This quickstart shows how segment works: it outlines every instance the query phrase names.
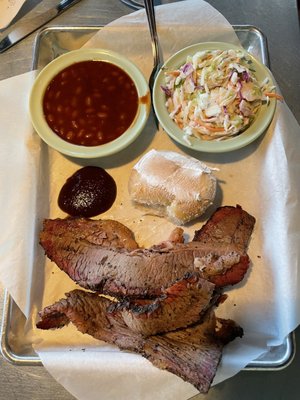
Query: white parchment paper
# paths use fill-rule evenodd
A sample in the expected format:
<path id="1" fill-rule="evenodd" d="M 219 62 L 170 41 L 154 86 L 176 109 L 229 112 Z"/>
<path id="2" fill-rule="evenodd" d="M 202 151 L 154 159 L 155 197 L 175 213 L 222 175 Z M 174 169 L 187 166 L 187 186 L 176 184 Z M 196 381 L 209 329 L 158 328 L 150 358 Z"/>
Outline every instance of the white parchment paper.
<path id="1" fill-rule="evenodd" d="M 27 0 L 0 0 L 0 29 L 3 29 L 9 25 L 9 24 L 17 14 L 22 6 L 25 2 Z"/>
<path id="2" fill-rule="evenodd" d="M 297 155 L 300 149 L 300 128 L 286 104 L 278 103 L 274 120 L 266 133 L 257 141 L 238 151 L 218 155 L 199 153 L 179 147 L 161 130 L 157 131 L 152 115 L 144 131 L 135 143 L 121 153 L 101 160 L 80 161 L 68 158 L 44 146 L 32 130 L 27 113 L 27 100 L 34 73 L 29 73 L 0 83 L 0 102 L 6 106 L 0 108 L 2 143 L 0 149 L 1 219 L 4 223 L 0 238 L 0 278 L 28 319 L 26 341 L 33 343 L 44 365 L 57 381 L 79 399 L 85 400 L 104 399 L 186 399 L 197 393 L 196 389 L 170 373 L 156 369 L 146 360 L 134 354 L 124 352 L 79 333 L 72 325 L 56 331 L 40 331 L 34 328 L 39 310 L 63 297 L 64 293 L 75 288 L 75 284 L 49 260 L 45 260 L 38 244 L 38 234 L 44 217 L 65 217 L 57 205 L 57 198 L 61 187 L 67 178 L 83 165 L 98 165 L 106 169 L 117 181 L 118 193 L 115 204 L 102 218 L 114 218 L 124 223 L 135 232 L 137 241 L 142 245 L 150 245 L 168 237 L 174 226 L 163 219 L 145 216 L 131 205 L 127 191 L 127 183 L 131 168 L 142 155 L 152 148 L 177 151 L 191 155 L 218 169 L 218 190 L 214 207 L 239 204 L 257 219 L 248 254 L 253 262 L 244 281 L 227 291 L 229 298 L 217 311 L 220 317 L 235 319 L 244 329 L 245 335 L 227 346 L 215 379 L 214 385 L 234 375 L 250 362 L 267 351 L 269 346 L 281 344 L 288 333 L 296 328 L 300 321 L 299 276 L 300 220 L 297 209 L 300 186 L 300 163 Z M 183 2 L 156 7 L 156 15 L 159 34 L 165 58 L 184 46 L 201 41 L 222 41 L 239 44 L 231 25 L 216 10 L 201 0 L 188 0 Z M 148 78 L 153 67 L 150 41 L 145 14 L 142 10 L 119 19 L 101 31 L 86 45 L 112 49 L 122 53 L 133 60 Z M 209 213 L 185 229 L 190 234 L 202 225 Z M 18 98 L 10 96 L 17 90 L 21 93 Z"/>

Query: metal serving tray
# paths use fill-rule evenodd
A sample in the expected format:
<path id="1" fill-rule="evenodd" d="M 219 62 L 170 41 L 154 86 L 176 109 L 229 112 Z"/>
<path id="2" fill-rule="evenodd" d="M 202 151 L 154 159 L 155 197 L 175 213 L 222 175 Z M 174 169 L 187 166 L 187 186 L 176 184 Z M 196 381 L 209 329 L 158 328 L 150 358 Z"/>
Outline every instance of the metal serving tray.
<path id="1" fill-rule="evenodd" d="M 10 362 L 17 365 L 42 365 L 38 356 L 34 351 L 30 343 L 25 343 L 22 339 L 24 336 L 26 319 L 16 304 L 7 292 L 5 293 L 1 332 L 1 351 L 4 358 Z M 35 42 L 33 58 L 33 69 L 41 68 L 58 56 L 66 52 L 79 48 L 84 45 L 95 32 L 103 27 L 99 26 L 92 26 L 90 27 L 55 27 L 45 28 L 38 33 Z M 295 352 L 295 340 L 293 332 L 286 339 L 282 345 L 270 348 L 268 352 L 248 365 L 244 370 L 266 371 L 283 369 L 288 366 L 293 359 Z M 242 25 L 235 25 L 234 28 L 244 48 L 267 66 L 270 66 L 269 61 L 269 57 L 266 38 L 260 30 L 254 26 Z"/>

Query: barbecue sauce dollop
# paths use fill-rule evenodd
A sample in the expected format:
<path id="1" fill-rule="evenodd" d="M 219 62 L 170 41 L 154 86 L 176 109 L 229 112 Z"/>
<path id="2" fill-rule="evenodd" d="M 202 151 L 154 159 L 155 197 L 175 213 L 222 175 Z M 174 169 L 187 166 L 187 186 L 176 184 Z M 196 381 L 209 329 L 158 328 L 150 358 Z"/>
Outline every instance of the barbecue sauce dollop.
<path id="1" fill-rule="evenodd" d="M 114 180 L 103 168 L 94 166 L 88 166 L 82 168 L 69 177 L 61 189 L 58 199 L 58 205 L 62 210 L 71 216 L 78 217 L 84 217 L 89 218 L 105 212 L 112 206 L 116 198 L 117 190 L 116 184 Z"/>

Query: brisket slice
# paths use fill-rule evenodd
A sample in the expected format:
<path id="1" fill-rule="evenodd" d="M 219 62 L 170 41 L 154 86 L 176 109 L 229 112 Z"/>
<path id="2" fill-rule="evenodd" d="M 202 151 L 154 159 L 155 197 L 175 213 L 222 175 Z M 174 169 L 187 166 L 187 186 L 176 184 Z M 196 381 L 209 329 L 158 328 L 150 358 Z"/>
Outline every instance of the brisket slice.
<path id="1" fill-rule="evenodd" d="M 142 299 L 128 300 L 112 303 L 107 311 L 114 316 L 121 315 L 125 324 L 133 331 L 141 333 L 145 336 L 153 335 L 160 333 L 167 332 L 186 327 L 199 321 L 209 306 L 220 300 L 220 294 L 214 293 L 215 285 L 206 280 L 200 278 L 198 274 L 188 274 L 182 279 L 176 282 L 168 288 L 163 290 L 161 295 L 153 300 Z"/>
<path id="2" fill-rule="evenodd" d="M 72 245 L 74 241 L 82 243 L 86 246 L 97 247 L 111 247 L 117 249 L 122 249 L 133 250 L 139 247 L 134 238 L 134 235 L 132 231 L 120 222 L 112 220 L 96 220 L 81 218 L 65 218 L 67 219 L 44 220 L 44 230 L 48 232 L 44 237 L 45 246 L 52 246 L 52 237 L 63 239 L 65 246 Z"/>
<path id="3" fill-rule="evenodd" d="M 181 278 L 188 272 L 199 272 L 201 277 L 213 282 L 218 288 L 237 283 L 242 280 L 249 266 L 250 261 L 247 255 L 246 250 L 254 224 L 254 218 L 238 207 L 220 207 L 201 231 L 197 232 L 193 241 L 189 243 L 182 243 L 182 231 L 177 231 L 170 240 L 149 249 L 139 249 L 128 229 L 121 224 L 115 223 L 115 228 L 106 232 L 114 221 L 102 221 L 65 219 L 45 220 L 43 230 L 40 236 L 40 242 L 45 250 L 46 255 L 82 287 L 102 293 L 110 294 L 117 297 L 127 296 L 134 297 L 154 297 L 161 294 L 163 288 L 167 287 L 173 282 Z M 120 226 L 126 234 L 119 235 Z M 95 233 L 95 227 L 102 227 Z"/>
<path id="4" fill-rule="evenodd" d="M 220 244 L 222 243 L 233 244 L 242 251 L 247 251 L 248 246 L 255 222 L 255 218 L 246 212 L 238 205 L 235 207 L 229 206 L 219 207 L 207 222 L 202 226 L 200 230 L 196 231 L 193 240 L 199 242 L 213 244 L 213 243 Z"/>
<path id="5" fill-rule="evenodd" d="M 161 294 L 163 289 L 184 276 L 188 272 L 198 272 L 202 278 L 212 281 L 220 274 L 224 274 L 226 270 L 243 264 L 246 270 L 249 264 L 249 259 L 247 255 L 236 250 L 235 245 L 209 245 L 198 242 L 192 242 L 185 244 L 178 243 L 171 248 L 161 250 L 149 249 L 138 249 L 130 252 L 125 249 L 117 249 L 99 246 L 93 246 L 75 238 L 71 241 L 66 242 L 63 236 L 44 230 L 41 236 L 41 243 L 45 250 L 48 257 L 57 264 L 59 268 L 68 274 L 70 278 L 83 287 L 101 293 L 109 294 L 118 297 L 130 296 L 139 297 L 155 297 Z M 231 282 L 223 282 L 226 284 Z"/>
<path id="6" fill-rule="evenodd" d="M 193 240 L 194 241 L 210 244 L 219 244 L 224 243 L 233 244 L 242 251 L 247 251 L 248 246 L 255 222 L 255 218 L 242 209 L 238 204 L 236 207 L 229 206 L 219 207 L 212 216 L 200 230 L 196 231 Z M 247 263 L 240 263 L 233 268 L 226 270 L 224 274 L 217 275 L 210 280 L 219 287 L 223 287 L 229 284 L 233 285 L 241 281 L 246 273 L 248 268 Z"/>
<path id="7" fill-rule="evenodd" d="M 101 297 L 94 293 L 85 292 L 81 290 L 74 290 L 66 295 L 67 297 L 46 308 L 40 313 L 41 321 L 37 323 L 37 327 L 43 329 L 59 328 L 71 322 L 75 325 L 80 332 L 89 334 L 95 338 L 116 345 L 121 349 L 128 350 L 141 354 L 159 368 L 168 370 L 195 386 L 202 393 L 207 393 L 214 377 L 221 358 L 223 346 L 236 337 L 242 337 L 243 330 L 231 320 L 216 319 L 214 314 L 211 310 L 206 313 L 203 323 L 194 325 L 188 328 L 169 333 L 147 337 L 128 328 L 120 314 L 112 315 L 106 311 L 111 305 L 111 300 Z"/>

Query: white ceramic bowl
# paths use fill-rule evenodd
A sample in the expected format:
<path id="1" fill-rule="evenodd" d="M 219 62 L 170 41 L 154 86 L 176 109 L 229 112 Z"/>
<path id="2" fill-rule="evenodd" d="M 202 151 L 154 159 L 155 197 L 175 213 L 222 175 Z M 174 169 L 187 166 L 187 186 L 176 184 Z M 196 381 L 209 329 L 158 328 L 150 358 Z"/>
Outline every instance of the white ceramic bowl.
<path id="1" fill-rule="evenodd" d="M 82 49 L 69 52 L 57 58 L 44 67 L 38 75 L 33 85 L 30 96 L 29 105 L 29 110 L 32 123 L 37 133 L 49 146 L 66 155 L 79 158 L 96 158 L 110 155 L 119 152 L 128 146 L 138 137 L 145 125 L 149 115 L 150 107 L 150 94 L 148 85 L 141 71 L 130 61 L 121 55 L 111 51 L 102 49 Z M 73 144 L 59 137 L 49 126 L 45 118 L 43 110 L 43 100 L 46 88 L 52 79 L 61 71 L 67 67 L 75 63 L 88 60 L 101 61 L 105 61 L 113 64 L 119 67 L 130 76 L 136 87 L 139 99 L 137 112 L 133 121 L 127 130 L 120 136 L 116 139 L 110 142 L 96 146 L 84 146 Z"/>
<path id="2" fill-rule="evenodd" d="M 231 44 L 220 42 L 204 42 L 189 46 L 179 51 L 172 56 L 165 62 L 157 76 L 154 84 L 153 93 L 153 103 L 156 115 L 161 125 L 171 138 L 182 145 L 190 149 L 204 152 L 217 153 L 226 152 L 239 149 L 251 143 L 264 133 L 272 120 L 276 106 L 276 100 L 271 98 L 269 104 L 263 104 L 260 109 L 254 120 L 248 128 L 238 135 L 224 140 L 219 141 L 215 140 L 207 141 L 197 137 L 189 137 L 189 143 L 186 141 L 184 132 L 178 126 L 170 117 L 166 106 L 166 97 L 160 86 L 165 86 L 165 77 L 164 73 L 165 69 L 173 70 L 184 64 L 188 55 L 192 55 L 199 51 L 219 49 L 221 50 L 236 49 L 242 48 Z M 271 85 L 273 80 L 269 70 L 252 56 L 244 50 L 248 57 L 252 63 L 252 67 L 255 71 L 256 78 L 261 81 L 268 77 Z"/>

